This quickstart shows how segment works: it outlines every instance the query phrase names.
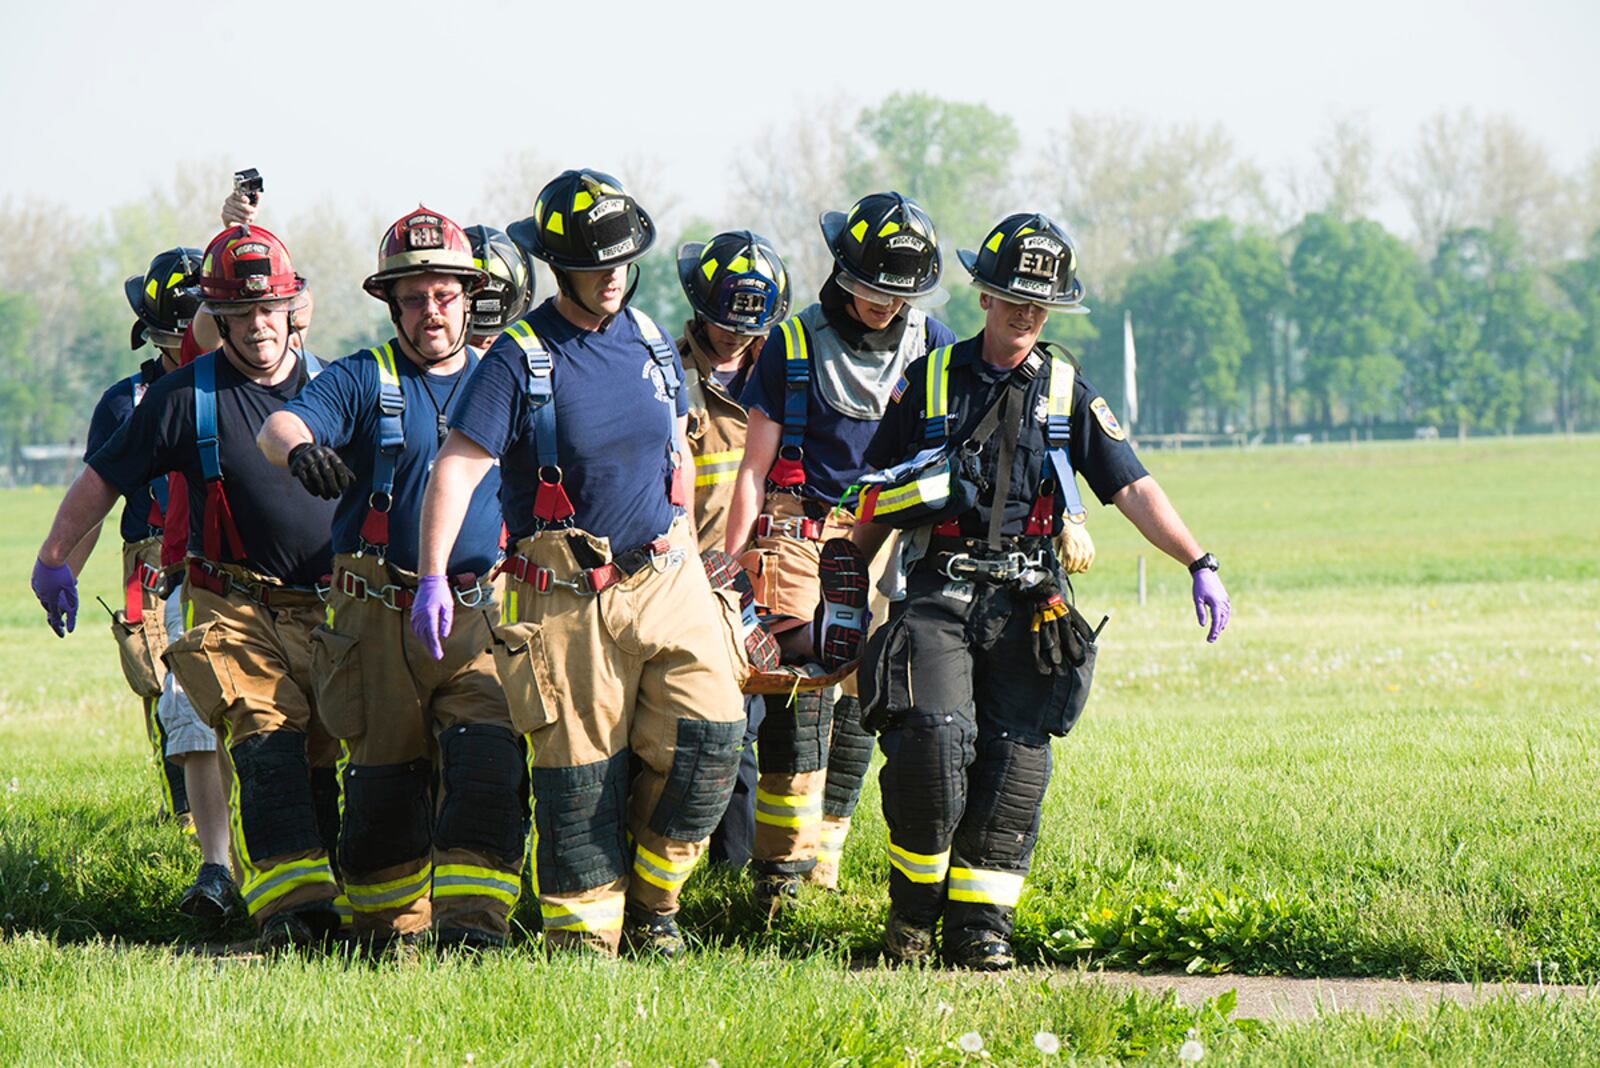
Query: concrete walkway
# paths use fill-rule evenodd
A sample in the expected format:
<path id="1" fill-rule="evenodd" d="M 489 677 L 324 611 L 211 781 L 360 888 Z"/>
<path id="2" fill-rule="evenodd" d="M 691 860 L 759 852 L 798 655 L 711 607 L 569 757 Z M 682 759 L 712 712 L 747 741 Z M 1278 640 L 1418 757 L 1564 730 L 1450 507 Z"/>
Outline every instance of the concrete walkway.
<path id="1" fill-rule="evenodd" d="M 1276 1020 L 1302 1020 L 1333 1012 L 1355 1012 L 1379 1014 L 1392 1009 L 1429 1008 L 1445 1000 L 1466 1006 L 1510 995 L 1519 999 L 1543 996 L 1554 997 L 1591 998 L 1600 996 L 1600 989 L 1573 985 L 1502 983 L 1477 985 L 1465 983 L 1412 981 L 1388 979 L 1308 979 L 1230 975 L 1216 976 L 1154 975 L 1113 971 L 1084 971 L 1075 978 L 1079 981 L 1134 988 L 1157 995 L 1175 989 L 1182 1004 L 1193 1007 L 1234 989 L 1238 993 L 1234 1017 Z"/>

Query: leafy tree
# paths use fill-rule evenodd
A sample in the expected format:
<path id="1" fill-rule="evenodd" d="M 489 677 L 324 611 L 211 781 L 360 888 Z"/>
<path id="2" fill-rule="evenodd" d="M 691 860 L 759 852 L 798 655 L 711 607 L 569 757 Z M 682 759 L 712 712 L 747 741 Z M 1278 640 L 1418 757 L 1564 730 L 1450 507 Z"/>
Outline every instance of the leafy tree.
<path id="1" fill-rule="evenodd" d="M 1550 368 L 1555 377 L 1557 424 L 1570 433 L 1585 417 L 1594 419 L 1600 410 L 1600 228 L 1589 236 L 1585 256 L 1564 265 L 1555 272 L 1554 279 L 1570 305 L 1562 317 L 1563 342 L 1551 347 Z"/>
<path id="2" fill-rule="evenodd" d="M 1288 268 L 1293 290 L 1291 314 L 1302 353 L 1302 383 L 1318 419 L 1324 426 L 1332 426 L 1341 403 L 1350 419 L 1372 422 L 1381 414 L 1393 414 L 1395 390 L 1401 381 L 1402 357 L 1422 326 L 1416 291 L 1416 265 L 1407 247 L 1373 220 L 1343 222 L 1323 213 L 1308 215 L 1297 229 L 1295 249 Z"/>
<path id="3" fill-rule="evenodd" d="M 1210 413 L 1212 426 L 1221 430 L 1238 398 L 1238 370 L 1250 342 L 1236 298 L 1213 261 L 1200 253 L 1167 259 L 1137 270 L 1128 283 L 1127 306 L 1144 326 L 1139 338 L 1140 396 L 1141 421 L 1156 433 L 1188 430 L 1190 412 L 1197 408 Z"/>

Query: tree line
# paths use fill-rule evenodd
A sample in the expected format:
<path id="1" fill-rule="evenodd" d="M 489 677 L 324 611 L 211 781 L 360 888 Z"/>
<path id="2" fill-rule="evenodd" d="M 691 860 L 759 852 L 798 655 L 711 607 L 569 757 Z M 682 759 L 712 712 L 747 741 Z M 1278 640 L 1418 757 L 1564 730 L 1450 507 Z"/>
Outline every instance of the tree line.
<path id="1" fill-rule="evenodd" d="M 828 272 L 816 215 L 875 189 L 896 188 L 922 202 L 940 230 L 950 302 L 937 312 L 962 336 L 980 329 L 982 317 L 953 249 L 975 246 L 999 217 L 1016 210 L 1046 210 L 1074 236 L 1092 315 L 1053 318 L 1047 332 L 1078 355 L 1088 375 L 1114 403 L 1122 400 L 1122 313 L 1130 312 L 1138 341 L 1139 433 L 1212 432 L 1284 436 L 1293 431 L 1425 424 L 1460 432 L 1569 431 L 1600 426 L 1600 152 L 1574 172 L 1562 172 L 1543 145 L 1506 117 L 1443 113 L 1421 126 L 1408 150 L 1384 160 L 1359 117 L 1331 122 L 1309 165 L 1273 175 L 1239 153 L 1223 126 L 1163 125 L 1125 116 L 1083 115 L 1028 139 L 1011 118 L 985 106 L 905 93 L 864 107 L 838 100 L 739 146 L 723 211 L 693 216 L 650 182 L 655 160 L 579 161 L 613 169 L 655 216 L 664 238 L 642 264 L 637 303 L 673 330 L 688 316 L 671 255 L 678 243 L 737 226 L 766 233 L 788 260 L 797 306 L 810 300 Z M 0 203 L 0 466 L 13 465 L 23 443 L 81 442 L 95 398 L 110 382 L 135 370 L 121 280 L 173 244 L 202 245 L 213 232 L 231 165 L 190 163 L 159 187 L 92 218 L 36 199 Z M 262 220 L 285 238 L 318 296 L 310 347 L 326 356 L 342 355 L 387 336 L 387 316 L 359 287 L 388 218 L 353 218 L 330 199 L 294 217 Z M 487 171 L 477 205 L 435 205 L 463 222 L 502 225 L 527 213 L 537 191 L 565 162 L 524 149 Z M 1374 218 L 1385 205 L 1400 205 L 1406 226 Z"/>

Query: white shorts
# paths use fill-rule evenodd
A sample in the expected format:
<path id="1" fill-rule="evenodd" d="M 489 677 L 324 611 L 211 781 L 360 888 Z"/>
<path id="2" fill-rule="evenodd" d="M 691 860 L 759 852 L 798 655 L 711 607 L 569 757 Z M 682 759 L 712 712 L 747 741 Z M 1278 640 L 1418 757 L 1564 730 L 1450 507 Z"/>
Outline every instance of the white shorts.
<path id="1" fill-rule="evenodd" d="M 172 672 L 167 670 L 164 677 L 163 691 L 158 700 L 157 713 L 166 736 L 165 757 L 170 758 L 198 752 L 214 752 L 217 748 L 216 732 L 200 719 Z M 174 591 L 165 602 L 164 619 L 169 641 L 175 639 L 183 633 L 183 610 L 180 591 Z"/>

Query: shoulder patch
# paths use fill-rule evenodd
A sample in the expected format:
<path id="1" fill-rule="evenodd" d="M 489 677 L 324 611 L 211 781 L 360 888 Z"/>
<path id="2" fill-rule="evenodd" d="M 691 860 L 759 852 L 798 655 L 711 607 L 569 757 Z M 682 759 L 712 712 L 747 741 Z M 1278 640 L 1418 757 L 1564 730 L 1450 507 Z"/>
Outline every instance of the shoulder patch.
<path id="1" fill-rule="evenodd" d="M 909 385 L 908 378 L 902 373 L 891 392 L 891 402 L 897 403 L 905 393 Z"/>
<path id="2" fill-rule="evenodd" d="M 1126 440 L 1126 433 L 1111 410 L 1103 397 L 1097 397 L 1090 403 L 1090 408 L 1104 433 L 1113 440 L 1120 441 Z"/>

